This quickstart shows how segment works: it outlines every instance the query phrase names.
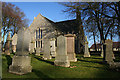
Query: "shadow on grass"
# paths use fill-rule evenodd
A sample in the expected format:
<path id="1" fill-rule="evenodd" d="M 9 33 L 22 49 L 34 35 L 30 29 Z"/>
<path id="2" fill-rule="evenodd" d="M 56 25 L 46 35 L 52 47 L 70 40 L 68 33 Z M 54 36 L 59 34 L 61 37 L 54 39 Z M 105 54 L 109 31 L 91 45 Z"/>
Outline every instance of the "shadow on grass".
<path id="1" fill-rule="evenodd" d="M 41 71 L 33 69 L 32 71 L 40 78 L 38 79 L 34 79 L 37 80 L 55 80 L 49 77 L 49 76 L 42 73 Z"/>
<path id="2" fill-rule="evenodd" d="M 95 63 L 104 64 L 105 66 L 105 62 L 101 61 L 103 62 L 99 61 L 90 61 L 82 60 L 78 59 L 78 61 L 82 61 L 86 62 Z"/>
<path id="3" fill-rule="evenodd" d="M 104 59 L 102 58 L 91 58 L 94 59 Z"/>
<path id="4" fill-rule="evenodd" d="M 42 59 L 35 56 L 33 57 L 39 60 L 39 61 L 43 61 L 52 65 L 54 65 L 54 62 L 49 61 L 45 60 Z"/>
<path id="5" fill-rule="evenodd" d="M 86 66 L 84 67 L 92 68 L 101 69 L 106 70 L 104 69 L 109 70 L 109 67 L 100 67 L 90 66 Z"/>
<path id="6" fill-rule="evenodd" d="M 7 66 L 8 64 L 7 68 L 9 68 L 9 67 L 12 63 L 12 59 L 10 55 L 7 55 L 5 56 L 7 61 Z"/>

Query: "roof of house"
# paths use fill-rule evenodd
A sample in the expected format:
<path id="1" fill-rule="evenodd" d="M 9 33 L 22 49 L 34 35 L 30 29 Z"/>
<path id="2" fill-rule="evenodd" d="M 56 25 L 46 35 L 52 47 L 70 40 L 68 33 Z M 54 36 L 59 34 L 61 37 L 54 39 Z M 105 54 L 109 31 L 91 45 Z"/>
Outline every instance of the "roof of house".
<path id="1" fill-rule="evenodd" d="M 120 42 L 113 42 L 113 48 L 120 48 Z"/>
<path id="2" fill-rule="evenodd" d="M 113 48 L 120 48 L 120 42 L 113 42 Z M 99 48 L 101 48 L 101 44 L 99 42 L 96 46 L 97 50 Z M 95 44 L 94 44 L 89 48 L 91 49 L 95 49 Z"/>
<path id="3" fill-rule="evenodd" d="M 96 43 L 96 47 L 97 49 L 101 47 L 101 44 L 99 42 L 97 45 Z M 90 48 L 91 49 L 95 49 L 95 45 L 94 43 Z"/>

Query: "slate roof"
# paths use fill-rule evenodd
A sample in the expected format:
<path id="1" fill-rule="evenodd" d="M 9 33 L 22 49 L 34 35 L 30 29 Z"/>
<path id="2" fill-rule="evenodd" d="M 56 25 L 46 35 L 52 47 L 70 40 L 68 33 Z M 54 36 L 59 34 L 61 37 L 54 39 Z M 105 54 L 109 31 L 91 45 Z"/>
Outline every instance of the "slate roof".
<path id="1" fill-rule="evenodd" d="M 68 33 L 66 32 L 72 33 L 72 31 L 76 31 L 77 26 L 76 19 L 63 21 L 58 22 L 54 22 L 51 20 L 43 16 L 39 13 L 39 15 L 40 15 L 49 22 L 53 25 L 52 27 L 60 32 Z M 78 32 L 73 32 L 76 33 Z"/>
<path id="2" fill-rule="evenodd" d="M 72 31 L 74 31 L 76 29 L 77 23 L 76 24 L 76 19 L 72 19 L 74 20 L 69 20 L 58 22 L 55 23 L 57 29 L 65 33 L 66 32 L 68 32 L 72 33 Z"/>

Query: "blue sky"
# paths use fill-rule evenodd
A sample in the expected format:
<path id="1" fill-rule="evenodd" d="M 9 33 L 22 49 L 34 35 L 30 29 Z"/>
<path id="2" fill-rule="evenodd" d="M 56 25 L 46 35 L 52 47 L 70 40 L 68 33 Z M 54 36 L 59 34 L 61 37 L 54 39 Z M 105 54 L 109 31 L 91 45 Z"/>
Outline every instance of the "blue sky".
<path id="1" fill-rule="evenodd" d="M 45 17 L 46 17 L 51 20 L 55 22 L 62 21 L 70 19 L 72 19 L 66 15 L 66 14 L 61 11 L 64 9 L 65 9 L 65 7 L 57 2 L 13 2 L 11 3 L 17 6 L 25 13 L 26 17 L 26 18 L 30 20 L 29 23 L 30 24 L 31 24 L 35 16 L 36 17 L 39 13 Z"/>

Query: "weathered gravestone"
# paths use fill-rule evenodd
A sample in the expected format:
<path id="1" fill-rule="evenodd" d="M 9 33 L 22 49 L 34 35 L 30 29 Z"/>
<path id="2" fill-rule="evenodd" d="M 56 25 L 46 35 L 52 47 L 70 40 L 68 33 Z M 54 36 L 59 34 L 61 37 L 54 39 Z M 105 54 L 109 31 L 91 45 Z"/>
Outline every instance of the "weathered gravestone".
<path id="1" fill-rule="evenodd" d="M 67 50 L 68 60 L 74 62 L 78 61 L 77 60 L 75 52 L 75 35 L 71 34 L 68 34 L 64 36 L 67 37 Z"/>
<path id="2" fill-rule="evenodd" d="M 50 43 L 49 39 L 44 39 L 44 51 L 43 58 L 44 60 L 51 59 L 50 50 Z"/>
<path id="3" fill-rule="evenodd" d="M 110 39 L 106 40 L 105 39 L 105 43 L 103 47 L 105 51 L 104 52 L 104 56 L 105 54 L 104 58 L 107 63 L 113 62 L 113 49 L 112 51 L 113 44 L 112 40 L 108 40 Z"/>
<path id="4" fill-rule="evenodd" d="M 36 56 L 40 56 L 40 47 L 36 47 L 36 53 L 35 54 Z"/>
<path id="5" fill-rule="evenodd" d="M 36 53 L 35 54 L 36 56 L 40 56 L 40 49 L 41 49 L 39 45 L 37 45 L 37 47 L 36 47 Z M 36 42 L 37 42 L 37 44 L 39 44 L 40 41 L 41 41 L 40 39 L 37 39 Z M 42 44 L 40 43 L 40 44 Z"/>
<path id="6" fill-rule="evenodd" d="M 85 46 L 84 57 L 90 57 L 90 54 L 88 46 L 87 35 L 85 38 Z"/>
<path id="7" fill-rule="evenodd" d="M 52 57 L 55 57 L 56 55 L 56 49 L 55 42 L 55 38 L 52 38 L 50 41 L 50 52 Z"/>
<path id="8" fill-rule="evenodd" d="M 61 35 L 61 37 L 60 35 L 57 39 L 57 46 L 56 55 L 54 63 L 56 66 L 69 67 L 70 65 L 70 61 L 68 60 L 67 49 L 67 38 Z"/>
<path id="9" fill-rule="evenodd" d="M 101 48 L 101 57 L 103 57 L 104 56 L 103 45 L 102 43 Z"/>
<path id="10" fill-rule="evenodd" d="M 35 45 L 35 41 L 34 36 L 31 40 L 31 44 L 29 45 L 30 47 L 30 54 L 34 53 L 35 52 L 34 49 Z"/>
<path id="11" fill-rule="evenodd" d="M 29 49 L 30 37 L 31 37 L 30 33 L 28 29 L 24 30 L 26 29 L 22 28 L 18 31 L 17 37 L 18 35 L 17 42 L 17 51 L 15 55 L 12 60 L 12 65 L 9 66 L 9 72 L 12 73 L 20 75 L 27 74 L 25 73 L 31 72 L 32 68 L 31 64 L 30 66 L 31 60 L 31 56 L 30 58 L 28 52 L 29 54 Z"/>
<path id="12" fill-rule="evenodd" d="M 12 38 L 12 48 L 13 52 L 17 52 L 16 51 L 17 39 L 17 34 L 15 33 Z"/>
<path id="13" fill-rule="evenodd" d="M 114 55 L 113 51 L 112 47 L 113 49 L 113 41 L 108 39 L 109 40 L 105 40 L 105 43 L 103 49 L 104 47 L 104 53 L 105 57 L 104 55 L 104 60 L 108 63 L 110 68 L 113 69 L 115 69 L 120 70 L 120 62 L 115 62 L 113 61 L 114 57 L 113 55 Z"/>
<path id="14" fill-rule="evenodd" d="M 10 48 L 11 48 L 10 44 L 12 40 L 10 36 L 10 31 L 7 37 L 7 40 L 5 48 L 5 53 L 6 55 L 10 55 L 10 51 L 11 53 Z"/>

